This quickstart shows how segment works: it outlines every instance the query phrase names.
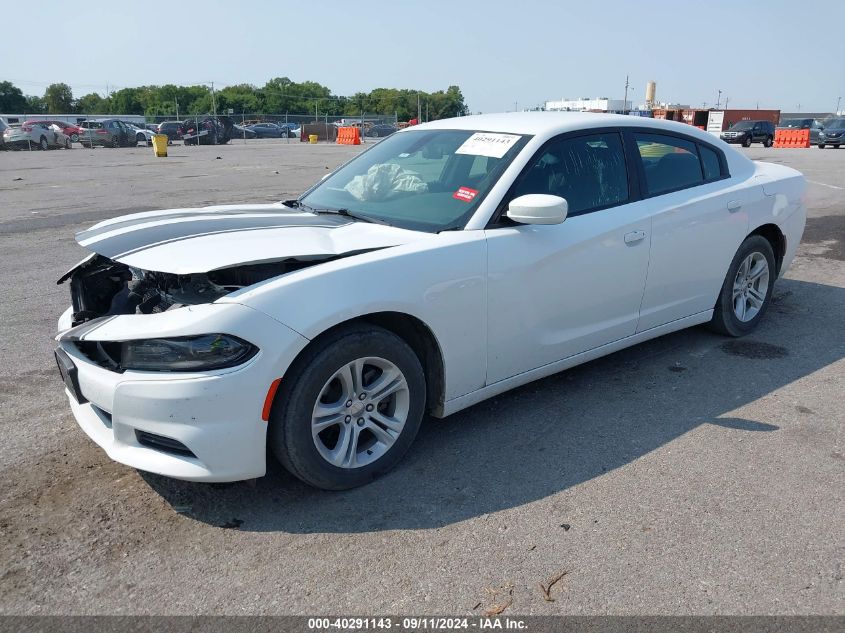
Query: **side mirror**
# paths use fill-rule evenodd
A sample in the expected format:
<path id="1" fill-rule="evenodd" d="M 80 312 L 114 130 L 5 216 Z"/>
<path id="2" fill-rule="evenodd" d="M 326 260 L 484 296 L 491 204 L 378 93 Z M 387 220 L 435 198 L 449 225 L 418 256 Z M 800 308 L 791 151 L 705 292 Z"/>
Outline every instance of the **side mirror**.
<path id="1" fill-rule="evenodd" d="M 522 224 L 553 225 L 562 223 L 566 219 L 568 211 L 568 202 L 562 197 L 544 194 L 528 194 L 516 198 L 510 202 L 505 215 L 515 222 Z"/>

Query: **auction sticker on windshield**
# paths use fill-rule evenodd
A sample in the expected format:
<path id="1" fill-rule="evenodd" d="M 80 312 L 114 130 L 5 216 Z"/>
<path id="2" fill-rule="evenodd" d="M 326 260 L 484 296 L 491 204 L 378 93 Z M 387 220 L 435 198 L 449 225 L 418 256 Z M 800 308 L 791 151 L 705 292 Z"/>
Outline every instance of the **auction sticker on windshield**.
<path id="1" fill-rule="evenodd" d="M 468 187 L 461 186 L 458 190 L 454 192 L 452 197 L 456 199 L 468 202 L 472 201 L 477 194 L 478 194 L 478 190 L 472 189 Z"/>
<path id="2" fill-rule="evenodd" d="M 468 138 L 455 152 L 457 154 L 465 154 L 492 157 L 495 158 L 502 158 L 515 143 L 520 140 L 521 136 L 508 134 L 489 133 L 477 132 Z"/>

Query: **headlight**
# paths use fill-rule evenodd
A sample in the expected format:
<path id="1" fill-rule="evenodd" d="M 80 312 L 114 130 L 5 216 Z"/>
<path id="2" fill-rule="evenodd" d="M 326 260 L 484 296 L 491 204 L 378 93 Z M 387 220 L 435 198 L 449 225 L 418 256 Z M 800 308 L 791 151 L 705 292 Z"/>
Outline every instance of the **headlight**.
<path id="1" fill-rule="evenodd" d="M 150 371 L 206 371 L 231 367 L 241 364 L 254 356 L 259 348 L 237 337 L 224 334 L 209 334 L 197 336 L 126 341 L 121 343 L 120 362 L 121 369 Z"/>

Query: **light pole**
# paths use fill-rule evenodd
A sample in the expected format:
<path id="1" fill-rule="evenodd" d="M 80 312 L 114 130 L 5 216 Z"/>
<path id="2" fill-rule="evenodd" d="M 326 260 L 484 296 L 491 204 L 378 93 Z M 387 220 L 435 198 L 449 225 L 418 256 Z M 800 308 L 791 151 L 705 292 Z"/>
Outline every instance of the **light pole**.
<path id="1" fill-rule="evenodd" d="M 629 77 L 626 73 L 626 79 L 624 91 L 623 106 L 623 114 L 627 108 L 627 97 L 629 86 Z"/>
<path id="2" fill-rule="evenodd" d="M 721 95 L 722 91 L 720 90 L 718 90 L 718 92 L 716 106 L 715 106 L 717 110 L 719 109 L 721 100 Z"/>
<path id="3" fill-rule="evenodd" d="M 836 113 L 837 117 L 839 114 L 840 105 L 842 97 L 840 95 L 837 100 Z"/>

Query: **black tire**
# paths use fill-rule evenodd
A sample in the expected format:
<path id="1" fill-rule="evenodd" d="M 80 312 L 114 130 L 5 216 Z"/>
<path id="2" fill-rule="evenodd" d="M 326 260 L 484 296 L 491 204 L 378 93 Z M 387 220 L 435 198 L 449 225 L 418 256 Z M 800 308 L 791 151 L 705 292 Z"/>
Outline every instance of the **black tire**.
<path id="1" fill-rule="evenodd" d="M 68 150 L 72 148 L 71 140 L 68 137 L 65 142 L 64 148 Z"/>
<path id="2" fill-rule="evenodd" d="M 47 151 L 49 148 L 49 144 L 46 137 L 42 136 L 39 141 L 39 149 L 43 151 Z"/>
<path id="3" fill-rule="evenodd" d="M 147 143 L 145 135 L 141 133 L 137 133 L 136 136 L 135 144 L 136 148 L 139 142 L 145 144 L 145 145 L 149 144 Z"/>
<path id="4" fill-rule="evenodd" d="M 777 275 L 774 255 L 772 247 L 768 240 L 758 235 L 751 235 L 741 244 L 730 265 L 717 301 L 714 307 L 714 313 L 709 325 L 712 330 L 728 336 L 739 337 L 749 334 L 756 328 L 767 310 L 771 300 L 775 279 Z M 769 276 L 766 295 L 759 312 L 750 320 L 743 322 L 735 314 L 733 302 L 733 286 L 741 264 L 750 255 L 756 252 L 762 254 L 765 258 L 768 265 Z"/>
<path id="5" fill-rule="evenodd" d="M 408 344 L 393 333 L 374 325 L 356 325 L 341 328 L 315 343 L 288 370 L 272 407 L 268 435 L 268 443 L 275 456 L 288 471 L 309 485 L 326 490 L 344 490 L 368 483 L 397 464 L 407 451 L 417 434 L 425 410 L 426 398 L 426 381 L 420 361 Z M 409 399 L 408 417 L 400 434 L 382 457 L 362 467 L 342 468 L 333 465 L 321 456 L 312 437 L 311 426 L 313 408 L 324 386 L 337 370 L 356 359 L 375 355 L 390 362 L 402 372 L 408 385 Z"/>
<path id="6" fill-rule="evenodd" d="M 826 145 L 823 143 L 821 143 L 818 145 L 819 149 L 825 149 Z"/>
<path id="7" fill-rule="evenodd" d="M 121 140 L 120 135 L 114 135 L 112 139 L 111 147 L 113 148 L 117 148 L 121 147 Z"/>
<path id="8" fill-rule="evenodd" d="M 746 148 L 750 147 L 752 142 L 752 138 L 750 137 L 746 138 L 748 139 L 743 140 L 742 145 L 742 146 Z"/>
<path id="9" fill-rule="evenodd" d="M 764 142 L 764 146 L 768 148 L 772 147 L 773 143 L 773 137 L 769 136 L 768 136 Z"/>
<path id="10" fill-rule="evenodd" d="M 71 142 L 79 142 L 79 135 L 77 134 L 73 134 L 70 136 Z"/>

